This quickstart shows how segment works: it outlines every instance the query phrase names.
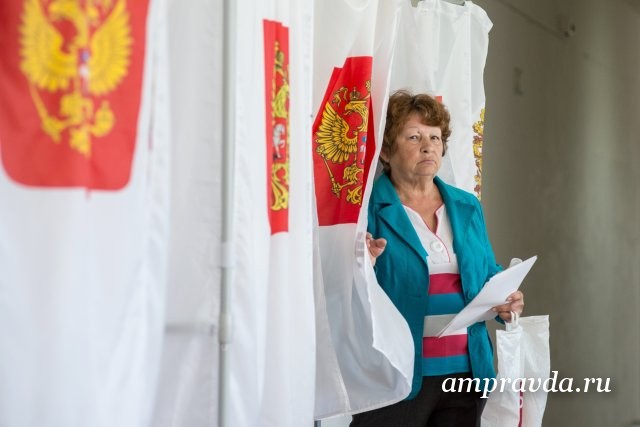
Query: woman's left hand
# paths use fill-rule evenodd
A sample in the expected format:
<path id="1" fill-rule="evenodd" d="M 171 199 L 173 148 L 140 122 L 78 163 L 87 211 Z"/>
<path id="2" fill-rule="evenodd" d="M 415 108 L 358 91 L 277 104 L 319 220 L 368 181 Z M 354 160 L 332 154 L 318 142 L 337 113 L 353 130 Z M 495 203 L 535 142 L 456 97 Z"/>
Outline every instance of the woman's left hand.
<path id="1" fill-rule="evenodd" d="M 492 308 L 493 311 L 497 313 L 500 318 L 506 322 L 511 322 L 511 312 L 516 312 L 519 316 L 522 312 L 524 307 L 524 296 L 521 291 L 517 291 L 508 296 L 507 303 Z"/>

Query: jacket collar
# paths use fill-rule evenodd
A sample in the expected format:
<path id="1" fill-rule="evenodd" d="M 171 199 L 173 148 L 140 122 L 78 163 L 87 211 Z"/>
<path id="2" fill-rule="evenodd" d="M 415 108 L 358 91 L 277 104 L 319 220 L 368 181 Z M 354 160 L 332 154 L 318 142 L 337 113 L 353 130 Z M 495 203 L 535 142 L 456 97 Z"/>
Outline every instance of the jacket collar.
<path id="1" fill-rule="evenodd" d="M 450 221 L 454 238 L 453 243 L 456 254 L 462 253 L 462 245 L 465 241 L 469 225 L 476 208 L 474 203 L 478 200 L 475 197 L 457 188 L 447 184 L 438 177 L 435 177 L 434 180 L 440 191 L 447 210 L 447 214 Z"/>
<path id="2" fill-rule="evenodd" d="M 427 254 L 418 237 L 390 180 L 387 174 L 383 174 L 378 179 L 375 187 L 376 203 L 383 205 L 379 211 L 380 217 L 411 247 L 426 261 Z M 449 185 L 436 176 L 434 180 L 443 198 L 451 225 L 454 238 L 454 250 L 457 254 L 461 254 L 461 245 L 465 240 L 469 224 L 475 209 L 472 199 L 463 191 Z"/>

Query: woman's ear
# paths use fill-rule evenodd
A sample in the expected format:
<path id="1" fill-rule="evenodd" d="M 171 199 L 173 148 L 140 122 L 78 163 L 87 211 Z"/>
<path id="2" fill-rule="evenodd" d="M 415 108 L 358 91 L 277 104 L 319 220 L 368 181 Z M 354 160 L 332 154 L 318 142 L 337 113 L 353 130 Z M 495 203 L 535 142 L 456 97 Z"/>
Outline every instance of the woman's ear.
<path id="1" fill-rule="evenodd" d="M 384 144 L 383 146 L 379 156 L 382 161 L 388 164 L 389 162 L 389 157 L 387 148 Z"/>

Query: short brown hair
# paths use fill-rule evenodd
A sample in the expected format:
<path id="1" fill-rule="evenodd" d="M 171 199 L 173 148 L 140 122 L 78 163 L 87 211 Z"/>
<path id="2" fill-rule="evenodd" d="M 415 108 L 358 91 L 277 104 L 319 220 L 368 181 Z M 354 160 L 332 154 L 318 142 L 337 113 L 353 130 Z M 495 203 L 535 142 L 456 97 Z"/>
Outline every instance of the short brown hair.
<path id="1" fill-rule="evenodd" d="M 433 97 L 427 94 L 420 94 L 414 95 L 410 92 L 405 90 L 400 90 L 390 95 L 387 111 L 382 150 L 386 151 L 389 155 L 393 154 L 397 149 L 397 145 L 396 140 L 402 128 L 412 114 L 416 114 L 420 117 L 423 124 L 440 128 L 442 133 L 443 155 L 447 152 L 447 141 L 451 134 L 450 123 L 450 115 L 446 107 L 440 102 Z M 383 160 L 383 166 L 388 170 L 388 165 Z"/>

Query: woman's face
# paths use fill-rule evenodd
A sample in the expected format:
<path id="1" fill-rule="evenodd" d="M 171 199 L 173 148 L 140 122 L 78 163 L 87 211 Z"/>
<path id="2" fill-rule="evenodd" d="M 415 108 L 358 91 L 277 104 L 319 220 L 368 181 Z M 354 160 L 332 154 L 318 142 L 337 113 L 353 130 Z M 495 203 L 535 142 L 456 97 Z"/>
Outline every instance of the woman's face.
<path id="1" fill-rule="evenodd" d="M 391 155 L 383 151 L 381 155 L 382 159 L 388 162 L 394 180 L 412 182 L 426 178 L 433 179 L 440 168 L 443 152 L 443 145 L 440 128 L 423 124 L 418 115 L 412 113 L 396 138 L 397 150 Z"/>

